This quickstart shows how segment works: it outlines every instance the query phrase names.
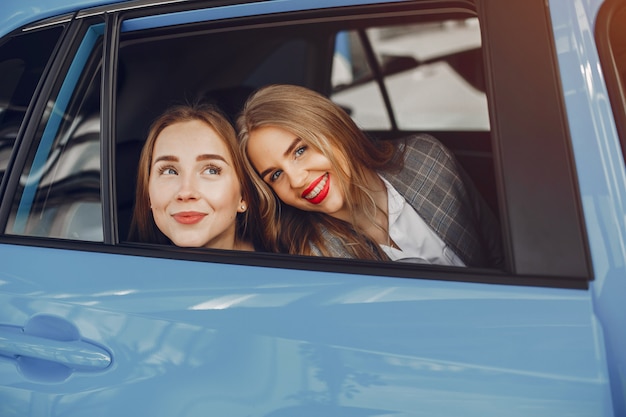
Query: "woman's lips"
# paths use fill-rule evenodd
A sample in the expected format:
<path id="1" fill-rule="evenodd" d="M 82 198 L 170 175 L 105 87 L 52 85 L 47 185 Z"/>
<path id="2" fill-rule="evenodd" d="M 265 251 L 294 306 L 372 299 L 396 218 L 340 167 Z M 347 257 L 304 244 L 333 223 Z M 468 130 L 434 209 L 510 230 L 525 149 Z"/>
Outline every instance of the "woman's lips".
<path id="1" fill-rule="evenodd" d="M 173 214 L 172 217 L 179 223 L 187 225 L 199 223 L 206 215 L 205 213 L 187 211 L 189 212 L 181 212 Z"/>
<path id="2" fill-rule="evenodd" d="M 330 182 L 329 173 L 325 173 L 325 174 L 318 178 L 302 193 L 302 197 L 308 201 L 313 204 L 317 204 L 321 203 L 328 194 L 330 186 Z"/>

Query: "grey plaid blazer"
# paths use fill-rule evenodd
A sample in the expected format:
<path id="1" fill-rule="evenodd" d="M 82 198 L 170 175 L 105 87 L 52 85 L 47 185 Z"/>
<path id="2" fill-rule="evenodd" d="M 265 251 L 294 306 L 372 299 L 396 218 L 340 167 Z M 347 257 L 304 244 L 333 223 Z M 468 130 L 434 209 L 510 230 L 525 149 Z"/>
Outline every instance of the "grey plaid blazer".
<path id="1" fill-rule="evenodd" d="M 397 172 L 380 172 L 396 189 L 424 220 L 457 255 L 467 266 L 482 267 L 503 267 L 503 259 L 499 227 L 495 217 L 466 174 L 458 164 L 452 153 L 433 137 L 425 134 L 420 134 L 398 141 L 396 158 L 403 158 L 401 171 Z M 326 235 L 329 249 L 334 256 L 347 257 L 338 239 Z"/>

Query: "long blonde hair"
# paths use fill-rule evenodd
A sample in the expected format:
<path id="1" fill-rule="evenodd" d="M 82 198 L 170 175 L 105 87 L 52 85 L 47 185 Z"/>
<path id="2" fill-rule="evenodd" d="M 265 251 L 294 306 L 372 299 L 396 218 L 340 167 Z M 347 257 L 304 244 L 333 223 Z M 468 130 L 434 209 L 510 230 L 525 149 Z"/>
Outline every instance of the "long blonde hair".
<path id="1" fill-rule="evenodd" d="M 148 187 L 154 147 L 157 139 L 161 132 L 167 127 L 180 122 L 198 120 L 203 122 L 215 130 L 226 146 L 232 158 L 235 172 L 240 183 L 242 196 L 250 208 L 243 213 L 238 213 L 236 221 L 236 240 L 251 240 L 252 233 L 251 223 L 256 223 L 250 218 L 257 204 L 257 198 L 242 162 L 238 147 L 236 134 L 232 125 L 218 109 L 210 105 L 205 104 L 175 105 L 168 109 L 153 122 L 141 152 L 138 168 L 135 202 L 128 240 L 152 243 L 170 243 L 169 239 L 158 229 L 154 220 L 150 206 Z"/>
<path id="2" fill-rule="evenodd" d="M 259 192 L 260 202 L 259 210 L 263 225 L 263 235 L 270 247 L 274 250 L 298 254 L 311 254 L 311 243 L 325 255 L 329 254 L 327 245 L 321 234 L 324 228 L 343 243 L 353 257 L 368 259 L 386 259 L 384 253 L 357 225 L 357 217 L 364 215 L 374 221 L 378 209 L 371 194 L 368 179 L 372 171 L 385 170 L 397 167 L 398 159 L 394 158 L 395 146 L 387 142 L 376 142 L 367 137 L 343 109 L 325 97 L 307 88 L 291 85 L 272 85 L 260 89 L 248 99 L 237 122 L 240 147 L 245 169 Z M 267 184 L 258 175 L 247 156 L 246 150 L 250 133 L 264 126 L 271 126 L 283 129 L 297 136 L 311 147 L 325 156 L 335 168 L 349 211 L 352 215 L 351 221 L 345 222 L 324 214 L 299 210 L 282 203 Z M 337 152 L 342 156 L 338 157 L 332 151 Z"/>

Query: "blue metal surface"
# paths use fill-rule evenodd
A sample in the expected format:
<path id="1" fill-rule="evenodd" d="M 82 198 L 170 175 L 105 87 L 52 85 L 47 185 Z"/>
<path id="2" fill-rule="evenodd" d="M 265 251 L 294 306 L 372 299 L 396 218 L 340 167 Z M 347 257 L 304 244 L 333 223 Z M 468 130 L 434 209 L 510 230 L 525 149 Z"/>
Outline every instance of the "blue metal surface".
<path id="1" fill-rule="evenodd" d="M 25 378 L 13 361 L 0 360 L 0 416 L 140 415 L 169 416 L 231 415 L 239 416 L 323 415 L 327 416 L 416 415 L 442 416 L 531 415 L 611 416 L 602 336 L 593 315 L 588 291 L 443 282 L 249 267 L 36 248 L 29 248 L 28 257 L 38 262 L 24 262 L 24 247 L 0 245 L 3 261 L 1 273 L 0 317 L 14 325 L 24 325 L 34 314 L 47 314 L 74 323 L 83 337 L 109 350 L 113 363 L 100 374 L 76 371 L 61 384 L 47 384 L 35 377 Z"/>
<path id="2" fill-rule="evenodd" d="M 127 1 L 129 0 L 47 0 L 43 1 L 39 0 L 3 0 L 1 5 L 2 13 L 0 13 L 0 37 L 8 33 L 23 26 L 43 19 L 68 13 L 72 13 L 80 9 Z"/>
<path id="3" fill-rule="evenodd" d="M 595 276 L 592 286 L 594 312 L 598 316 L 605 335 L 615 415 L 626 415 L 626 320 L 626 311 L 623 307 L 626 284 L 626 170 L 594 39 L 595 17 L 602 2 L 598 0 L 588 1 L 551 0 L 550 6 L 555 35 L 559 64 L 573 147 Z"/>

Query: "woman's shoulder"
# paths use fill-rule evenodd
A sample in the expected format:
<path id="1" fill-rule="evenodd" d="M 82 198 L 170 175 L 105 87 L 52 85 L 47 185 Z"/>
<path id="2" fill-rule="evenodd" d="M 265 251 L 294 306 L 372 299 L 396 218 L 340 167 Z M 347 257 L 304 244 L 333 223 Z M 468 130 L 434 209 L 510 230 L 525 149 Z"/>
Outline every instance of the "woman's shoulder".
<path id="1" fill-rule="evenodd" d="M 396 151 L 389 169 L 383 170 L 379 172 L 397 188 L 397 184 L 394 182 L 396 175 L 401 177 L 405 174 L 412 173 L 416 170 L 423 170 L 428 171 L 427 167 L 441 167 L 445 166 L 451 168 L 455 165 L 454 161 L 455 159 L 451 151 L 444 146 L 438 139 L 429 134 L 424 133 L 420 133 L 393 140 Z M 403 180 L 411 182 L 408 177 Z"/>
<path id="2" fill-rule="evenodd" d="M 396 146 L 399 151 L 403 153 L 422 153 L 430 155 L 442 152 L 448 156 L 451 155 L 450 151 L 435 137 L 426 133 L 419 133 L 394 140 Z"/>
<path id="3" fill-rule="evenodd" d="M 324 256 L 338 258 L 354 258 L 354 256 L 346 249 L 344 241 L 338 236 L 332 232 L 324 225 L 320 224 L 319 226 L 321 243 L 324 249 L 316 244 L 312 242 L 309 242 L 309 247 L 313 256 Z"/>

